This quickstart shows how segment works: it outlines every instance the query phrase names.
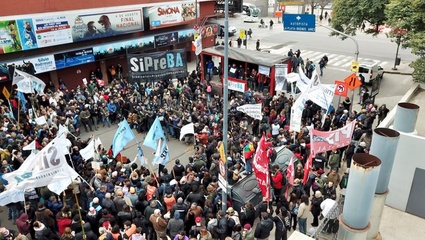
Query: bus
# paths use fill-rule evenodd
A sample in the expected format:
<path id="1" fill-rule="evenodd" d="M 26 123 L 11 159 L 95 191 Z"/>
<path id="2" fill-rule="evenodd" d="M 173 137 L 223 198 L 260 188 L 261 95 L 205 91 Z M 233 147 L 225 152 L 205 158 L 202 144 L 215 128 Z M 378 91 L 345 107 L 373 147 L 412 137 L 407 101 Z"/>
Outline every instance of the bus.
<path id="1" fill-rule="evenodd" d="M 243 18 L 244 22 L 248 22 L 253 23 L 257 22 L 260 14 L 260 9 L 255 6 L 255 5 L 248 3 L 244 3 L 242 8 L 243 12 Z"/>

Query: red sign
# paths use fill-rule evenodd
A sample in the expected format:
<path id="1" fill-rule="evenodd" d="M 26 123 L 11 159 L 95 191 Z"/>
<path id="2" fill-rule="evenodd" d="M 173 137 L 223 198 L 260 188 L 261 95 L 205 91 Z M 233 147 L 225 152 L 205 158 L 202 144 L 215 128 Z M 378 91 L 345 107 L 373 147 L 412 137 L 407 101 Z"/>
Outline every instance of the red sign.
<path id="1" fill-rule="evenodd" d="M 311 142 L 311 154 L 315 154 L 334 150 L 348 145 L 351 141 L 352 136 L 356 121 L 354 120 L 342 128 L 338 129 L 334 131 L 328 131 L 326 132 L 313 129 L 312 130 L 310 142 Z"/>
<path id="2" fill-rule="evenodd" d="M 351 90 L 354 90 L 362 85 L 362 84 L 358 77 L 355 73 L 352 74 L 348 76 L 348 77 L 344 79 L 344 82 L 348 84 L 348 88 Z"/>
<path id="3" fill-rule="evenodd" d="M 268 202 L 270 199 L 270 180 L 268 164 L 269 164 L 269 159 L 267 155 L 267 148 L 272 145 L 271 144 L 270 142 L 266 142 L 265 135 L 263 135 L 258 144 L 253 163 L 254 172 L 256 176 L 260 190 L 261 190 L 264 197 L 265 198 L 266 198 Z"/>
<path id="4" fill-rule="evenodd" d="M 348 94 L 348 88 L 349 90 L 348 84 L 342 81 L 340 81 L 336 80 L 335 83 L 336 87 L 335 88 L 335 95 L 342 96 L 342 97 L 346 97 Z"/>

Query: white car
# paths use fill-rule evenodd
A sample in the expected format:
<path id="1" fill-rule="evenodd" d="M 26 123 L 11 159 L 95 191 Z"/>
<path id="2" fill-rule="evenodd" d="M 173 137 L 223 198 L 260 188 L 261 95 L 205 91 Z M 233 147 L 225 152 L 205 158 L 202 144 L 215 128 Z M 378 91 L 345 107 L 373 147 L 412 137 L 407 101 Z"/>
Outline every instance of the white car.
<path id="1" fill-rule="evenodd" d="M 232 36 L 236 34 L 237 32 L 237 31 L 236 27 L 232 26 L 229 26 L 228 29 L 229 36 Z M 224 25 L 220 25 L 220 36 L 224 36 Z"/>

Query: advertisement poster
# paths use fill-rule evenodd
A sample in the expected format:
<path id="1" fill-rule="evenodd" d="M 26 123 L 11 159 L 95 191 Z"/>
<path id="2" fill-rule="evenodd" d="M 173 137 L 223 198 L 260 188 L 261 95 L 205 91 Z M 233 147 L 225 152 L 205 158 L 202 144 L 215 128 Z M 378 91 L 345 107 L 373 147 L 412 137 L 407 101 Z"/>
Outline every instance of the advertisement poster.
<path id="1" fill-rule="evenodd" d="M 59 45 L 63 44 L 72 43 L 72 38 L 71 27 L 68 20 L 67 16 L 61 15 L 63 16 L 50 16 L 33 18 L 33 23 L 35 26 L 35 31 L 37 39 L 37 43 L 38 47 L 45 47 Z"/>
<path id="2" fill-rule="evenodd" d="M 276 83 L 275 87 L 275 91 L 287 91 L 287 74 L 288 68 L 287 64 L 275 64 L 275 83 Z"/>
<path id="3" fill-rule="evenodd" d="M 52 55 L 45 55 L 41 56 L 29 58 L 26 58 L 22 60 L 7 63 L 7 65 L 10 65 L 15 64 L 15 67 L 19 69 L 25 69 L 25 64 L 30 64 L 34 67 L 35 73 L 36 74 L 52 71 L 56 70 L 56 66 L 54 56 Z"/>
<path id="4" fill-rule="evenodd" d="M 103 13 L 99 13 L 80 15 L 70 17 L 73 41 L 75 42 L 117 35 L 125 34 L 131 32 L 139 31 L 143 31 L 143 18 L 141 9 L 137 9 L 133 10 L 129 10 L 113 12 Z"/>
<path id="5" fill-rule="evenodd" d="M 57 69 L 61 69 L 63 68 L 70 67 L 87 63 L 92 62 L 96 61 L 95 60 L 92 48 L 86 48 L 88 49 L 76 50 L 78 51 L 73 51 L 57 54 L 54 55 L 55 62 L 56 66 Z"/>
<path id="6" fill-rule="evenodd" d="M 178 4 L 172 4 L 160 6 L 150 7 L 144 8 L 144 16 L 149 16 L 149 21 L 150 29 L 155 29 L 169 27 L 179 25 L 186 22 L 192 21 L 196 19 L 196 14 L 195 3 L 180 3 Z"/>
<path id="7" fill-rule="evenodd" d="M 157 48 L 159 47 L 172 45 L 177 43 L 178 41 L 178 32 L 170 32 L 172 33 L 167 33 L 155 36 L 155 47 Z"/>
<path id="8" fill-rule="evenodd" d="M 143 80 L 150 80 L 148 81 L 157 80 L 168 79 L 186 76 L 187 70 L 187 66 L 186 53 L 184 49 L 175 50 L 159 52 L 140 54 L 127 54 L 127 60 L 129 71 L 128 75 L 131 82 L 135 82 Z"/>
<path id="9" fill-rule="evenodd" d="M 206 26 L 200 28 L 200 34 L 202 37 L 203 38 L 214 36 L 218 34 L 218 29 L 219 29 L 217 24 L 212 25 Z"/>
<path id="10" fill-rule="evenodd" d="M 0 65 L 0 81 L 11 81 L 13 77 L 14 68 L 11 64 L 3 63 L 1 64 Z"/>
<path id="11" fill-rule="evenodd" d="M 19 32 L 16 21 L 14 20 L 10 20 L 8 21 L 0 21 L 0 54 L 15 52 L 23 50 L 22 49 L 22 47 L 20 39 Z"/>
<path id="12" fill-rule="evenodd" d="M 29 50 L 38 48 L 37 43 L 37 39 L 35 33 L 34 25 L 33 24 L 32 19 L 28 18 L 29 19 L 20 19 L 16 20 L 18 28 L 20 35 L 22 47 L 23 50 Z"/>
<path id="13" fill-rule="evenodd" d="M 126 45 L 128 53 L 140 52 L 141 51 L 151 50 L 155 48 L 155 41 L 154 36 L 149 36 L 141 38 L 135 39 L 134 39 L 127 41 L 126 40 Z"/>
<path id="14" fill-rule="evenodd" d="M 196 31 L 192 28 L 193 29 L 190 29 L 179 31 L 179 36 L 178 34 L 179 42 L 179 43 L 190 42 L 194 40 L 194 35 Z"/>

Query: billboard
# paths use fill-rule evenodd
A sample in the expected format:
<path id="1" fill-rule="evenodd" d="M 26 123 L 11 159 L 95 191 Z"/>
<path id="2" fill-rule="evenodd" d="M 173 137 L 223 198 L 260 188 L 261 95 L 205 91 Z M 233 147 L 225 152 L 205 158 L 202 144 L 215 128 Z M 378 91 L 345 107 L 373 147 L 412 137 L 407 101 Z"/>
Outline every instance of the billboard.
<path id="1" fill-rule="evenodd" d="M 72 38 L 71 27 L 67 16 L 63 15 L 59 15 L 55 16 L 51 16 L 39 17 L 33 18 L 33 23 L 35 27 L 35 32 L 37 39 L 37 44 L 39 48 L 43 47 L 54 46 L 63 44 L 72 43 Z"/>
<path id="2" fill-rule="evenodd" d="M 124 55 L 127 53 L 137 52 L 149 50 L 154 49 L 154 36 L 146 36 L 148 37 L 139 38 L 130 40 L 110 43 L 99 45 L 93 47 L 93 53 L 96 60 L 104 59 L 109 58 L 116 56 Z"/>
<path id="3" fill-rule="evenodd" d="M 22 49 L 22 44 L 21 44 L 19 32 L 17 24 L 15 20 L 7 20 L 5 21 L 0 21 L 0 54 L 15 52 L 23 50 Z"/>
<path id="4" fill-rule="evenodd" d="M 147 81 L 167 79 L 182 77 L 186 76 L 187 72 L 187 65 L 186 54 L 185 49 L 180 49 L 176 50 L 150 53 L 138 54 L 127 54 L 127 60 L 129 72 L 128 75 L 130 81 L 134 82 Z"/>
<path id="5" fill-rule="evenodd" d="M 95 60 L 92 48 L 87 48 L 85 49 L 84 49 L 56 54 L 54 56 L 56 67 L 58 69 L 75 66 L 91 62 L 94 62 Z"/>
<path id="6" fill-rule="evenodd" d="M 149 16 L 149 23 L 150 29 L 155 29 L 168 27 L 185 24 L 186 23 L 192 21 L 196 19 L 196 14 L 195 3 L 175 3 L 171 4 L 144 8 L 144 16 Z"/>
<path id="7" fill-rule="evenodd" d="M 143 18 L 141 9 L 136 9 L 132 10 L 127 10 L 112 12 L 103 13 L 81 14 L 70 17 L 71 21 L 72 31 L 72 37 L 74 42 L 82 41 L 87 40 L 124 34 L 131 32 L 139 31 L 143 31 Z"/>
<path id="8" fill-rule="evenodd" d="M 178 32 L 170 32 L 172 33 L 167 33 L 155 36 L 155 47 L 157 48 L 159 47 L 172 45 L 177 43 L 178 41 Z"/>
<path id="9" fill-rule="evenodd" d="M 21 41 L 22 49 L 24 50 L 28 50 L 35 49 L 38 47 L 37 42 L 34 26 L 32 19 L 28 18 L 26 19 L 18 19 L 16 20 Z"/>
<path id="10" fill-rule="evenodd" d="M 25 64 L 30 64 L 34 67 L 35 73 L 36 74 L 52 71 L 56 70 L 56 66 L 54 56 L 52 55 L 42 55 L 44 56 L 39 56 L 35 57 L 27 58 L 18 61 L 8 62 L 7 65 L 11 65 L 14 64 L 16 68 L 25 70 Z"/>

